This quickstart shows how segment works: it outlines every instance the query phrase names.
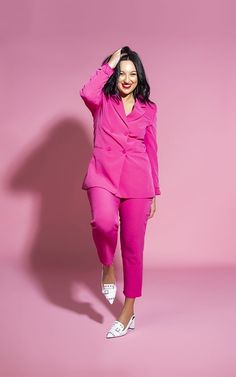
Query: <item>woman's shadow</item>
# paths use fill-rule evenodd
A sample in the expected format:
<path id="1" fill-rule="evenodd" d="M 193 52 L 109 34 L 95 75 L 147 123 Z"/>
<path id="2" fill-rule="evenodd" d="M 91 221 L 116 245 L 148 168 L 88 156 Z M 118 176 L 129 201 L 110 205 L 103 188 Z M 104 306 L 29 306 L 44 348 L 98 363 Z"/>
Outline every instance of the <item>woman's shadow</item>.
<path id="1" fill-rule="evenodd" d="M 35 233 L 26 257 L 24 266 L 30 271 L 43 293 L 51 303 L 77 313 L 86 315 L 98 322 L 103 322 L 103 317 L 93 306 L 90 302 L 84 301 L 79 297 L 83 291 L 90 291 L 110 309 L 115 316 L 121 305 L 118 299 L 111 307 L 102 294 L 100 286 L 101 266 L 92 237 L 90 221 L 92 216 L 86 193 L 81 187 L 82 182 L 91 154 L 91 144 L 78 119 L 71 117 L 66 117 L 51 125 L 48 133 L 40 142 L 25 158 L 16 168 L 7 184 L 10 190 L 16 192 L 30 192 L 36 201 L 35 228 Z"/>

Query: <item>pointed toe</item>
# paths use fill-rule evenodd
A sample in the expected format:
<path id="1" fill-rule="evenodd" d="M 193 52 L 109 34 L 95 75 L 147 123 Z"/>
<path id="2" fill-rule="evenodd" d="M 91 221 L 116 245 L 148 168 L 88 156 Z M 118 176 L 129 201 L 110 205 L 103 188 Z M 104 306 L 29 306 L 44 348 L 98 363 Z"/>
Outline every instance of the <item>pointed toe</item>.
<path id="1" fill-rule="evenodd" d="M 109 331 L 106 335 L 106 338 L 111 338 L 115 336 L 110 332 Z"/>
<path id="2" fill-rule="evenodd" d="M 135 315 L 133 314 L 130 319 L 126 327 L 124 327 L 124 324 L 117 320 L 115 320 L 106 335 L 106 338 L 110 338 L 119 337 L 124 335 L 127 333 L 128 329 L 134 329 L 135 327 Z"/>

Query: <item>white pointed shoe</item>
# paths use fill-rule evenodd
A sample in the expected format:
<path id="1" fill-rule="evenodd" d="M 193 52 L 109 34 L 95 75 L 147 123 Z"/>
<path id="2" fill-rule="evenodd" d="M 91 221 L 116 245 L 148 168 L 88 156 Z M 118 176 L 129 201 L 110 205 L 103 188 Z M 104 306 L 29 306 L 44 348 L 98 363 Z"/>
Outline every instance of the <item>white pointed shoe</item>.
<path id="1" fill-rule="evenodd" d="M 128 329 L 134 329 L 135 327 L 135 315 L 133 314 L 130 319 L 126 327 L 124 329 L 124 324 L 117 320 L 115 320 L 110 329 L 107 333 L 106 336 L 106 338 L 110 338 L 119 337 L 124 335 L 127 333 Z"/>
<path id="2" fill-rule="evenodd" d="M 110 304 L 113 304 L 114 300 L 116 295 L 117 287 L 115 283 L 104 283 L 102 282 L 103 276 L 103 271 L 102 269 L 101 280 L 101 284 L 102 292 Z"/>

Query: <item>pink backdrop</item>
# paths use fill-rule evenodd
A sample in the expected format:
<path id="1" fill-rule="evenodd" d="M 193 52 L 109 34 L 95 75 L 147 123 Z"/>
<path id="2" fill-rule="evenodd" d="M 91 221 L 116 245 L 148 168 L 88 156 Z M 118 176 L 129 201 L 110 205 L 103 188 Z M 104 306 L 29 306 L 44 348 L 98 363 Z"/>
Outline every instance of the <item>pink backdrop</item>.
<path id="1" fill-rule="evenodd" d="M 57 1 L 27 1 L 10 1 L 1 6 L 1 123 L 0 134 L 1 202 L 1 258 L 7 260 L 21 260 L 35 252 L 39 254 L 48 248 L 59 255 L 69 249 L 75 256 L 87 243 L 90 214 L 86 194 L 80 188 L 90 154 L 92 138 L 92 120 L 79 95 L 79 89 L 106 56 L 118 48 L 127 45 L 139 52 L 144 64 L 151 87 L 151 98 L 159 104 L 158 126 L 159 130 L 159 153 L 161 196 L 157 198 L 157 213 L 148 225 L 145 249 L 145 264 L 152 266 L 157 265 L 236 264 L 235 212 L 236 202 L 235 155 L 235 77 L 236 56 L 235 45 L 235 28 L 233 20 L 234 4 L 229 1 L 149 1 L 144 3 L 120 1 L 115 8 L 110 1 L 84 2 L 63 0 Z"/>
<path id="2" fill-rule="evenodd" d="M 0 93 L 1 115 L 0 138 L 0 233 L 0 274 L 1 318 L 0 375 L 6 377 L 79 377 L 130 376 L 131 371 L 137 377 L 236 377 L 235 334 L 236 193 L 235 160 L 236 118 L 235 114 L 236 62 L 236 43 L 235 2 L 228 0 L 149 0 L 142 2 L 135 0 L 106 1 L 50 0 L 10 0 L 0 3 Z M 106 332 L 120 312 L 123 300 L 121 263 L 117 264 L 118 295 L 114 305 L 108 305 L 100 290 L 100 268 L 91 236 L 89 203 L 81 185 L 91 153 L 92 133 L 92 118 L 79 95 L 80 88 L 107 55 L 125 44 L 138 51 L 143 61 L 151 87 L 151 97 L 159 106 L 158 121 L 160 184 L 162 194 L 157 199 L 157 213 L 148 223 L 145 247 L 143 296 L 135 305 L 137 328 L 119 340 L 105 340 Z"/>

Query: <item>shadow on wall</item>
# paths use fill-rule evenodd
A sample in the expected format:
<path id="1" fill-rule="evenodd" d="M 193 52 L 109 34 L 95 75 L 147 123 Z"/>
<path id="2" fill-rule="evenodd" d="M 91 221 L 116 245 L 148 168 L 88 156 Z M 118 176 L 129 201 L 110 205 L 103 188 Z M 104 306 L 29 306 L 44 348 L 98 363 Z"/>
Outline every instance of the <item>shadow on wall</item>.
<path id="1" fill-rule="evenodd" d="M 105 299 L 101 292 L 99 284 L 101 265 L 92 238 L 90 221 L 91 217 L 90 208 L 86 193 L 81 187 L 83 178 L 86 171 L 92 148 L 83 127 L 77 119 L 69 117 L 59 121 L 51 127 L 48 134 L 36 149 L 31 152 L 14 172 L 8 185 L 11 191 L 32 193 L 38 200 L 35 235 L 26 259 L 26 266 L 36 280 L 43 292 L 51 302 L 59 306 L 88 316 L 98 322 L 102 322 L 102 316 L 92 308 L 90 302 L 83 302 L 79 299 L 73 298 L 72 289 L 75 284 L 78 288 L 76 293 L 79 297 L 83 285 L 103 302 Z M 120 309 L 121 303 L 114 303 L 110 309 L 115 314 Z"/>

